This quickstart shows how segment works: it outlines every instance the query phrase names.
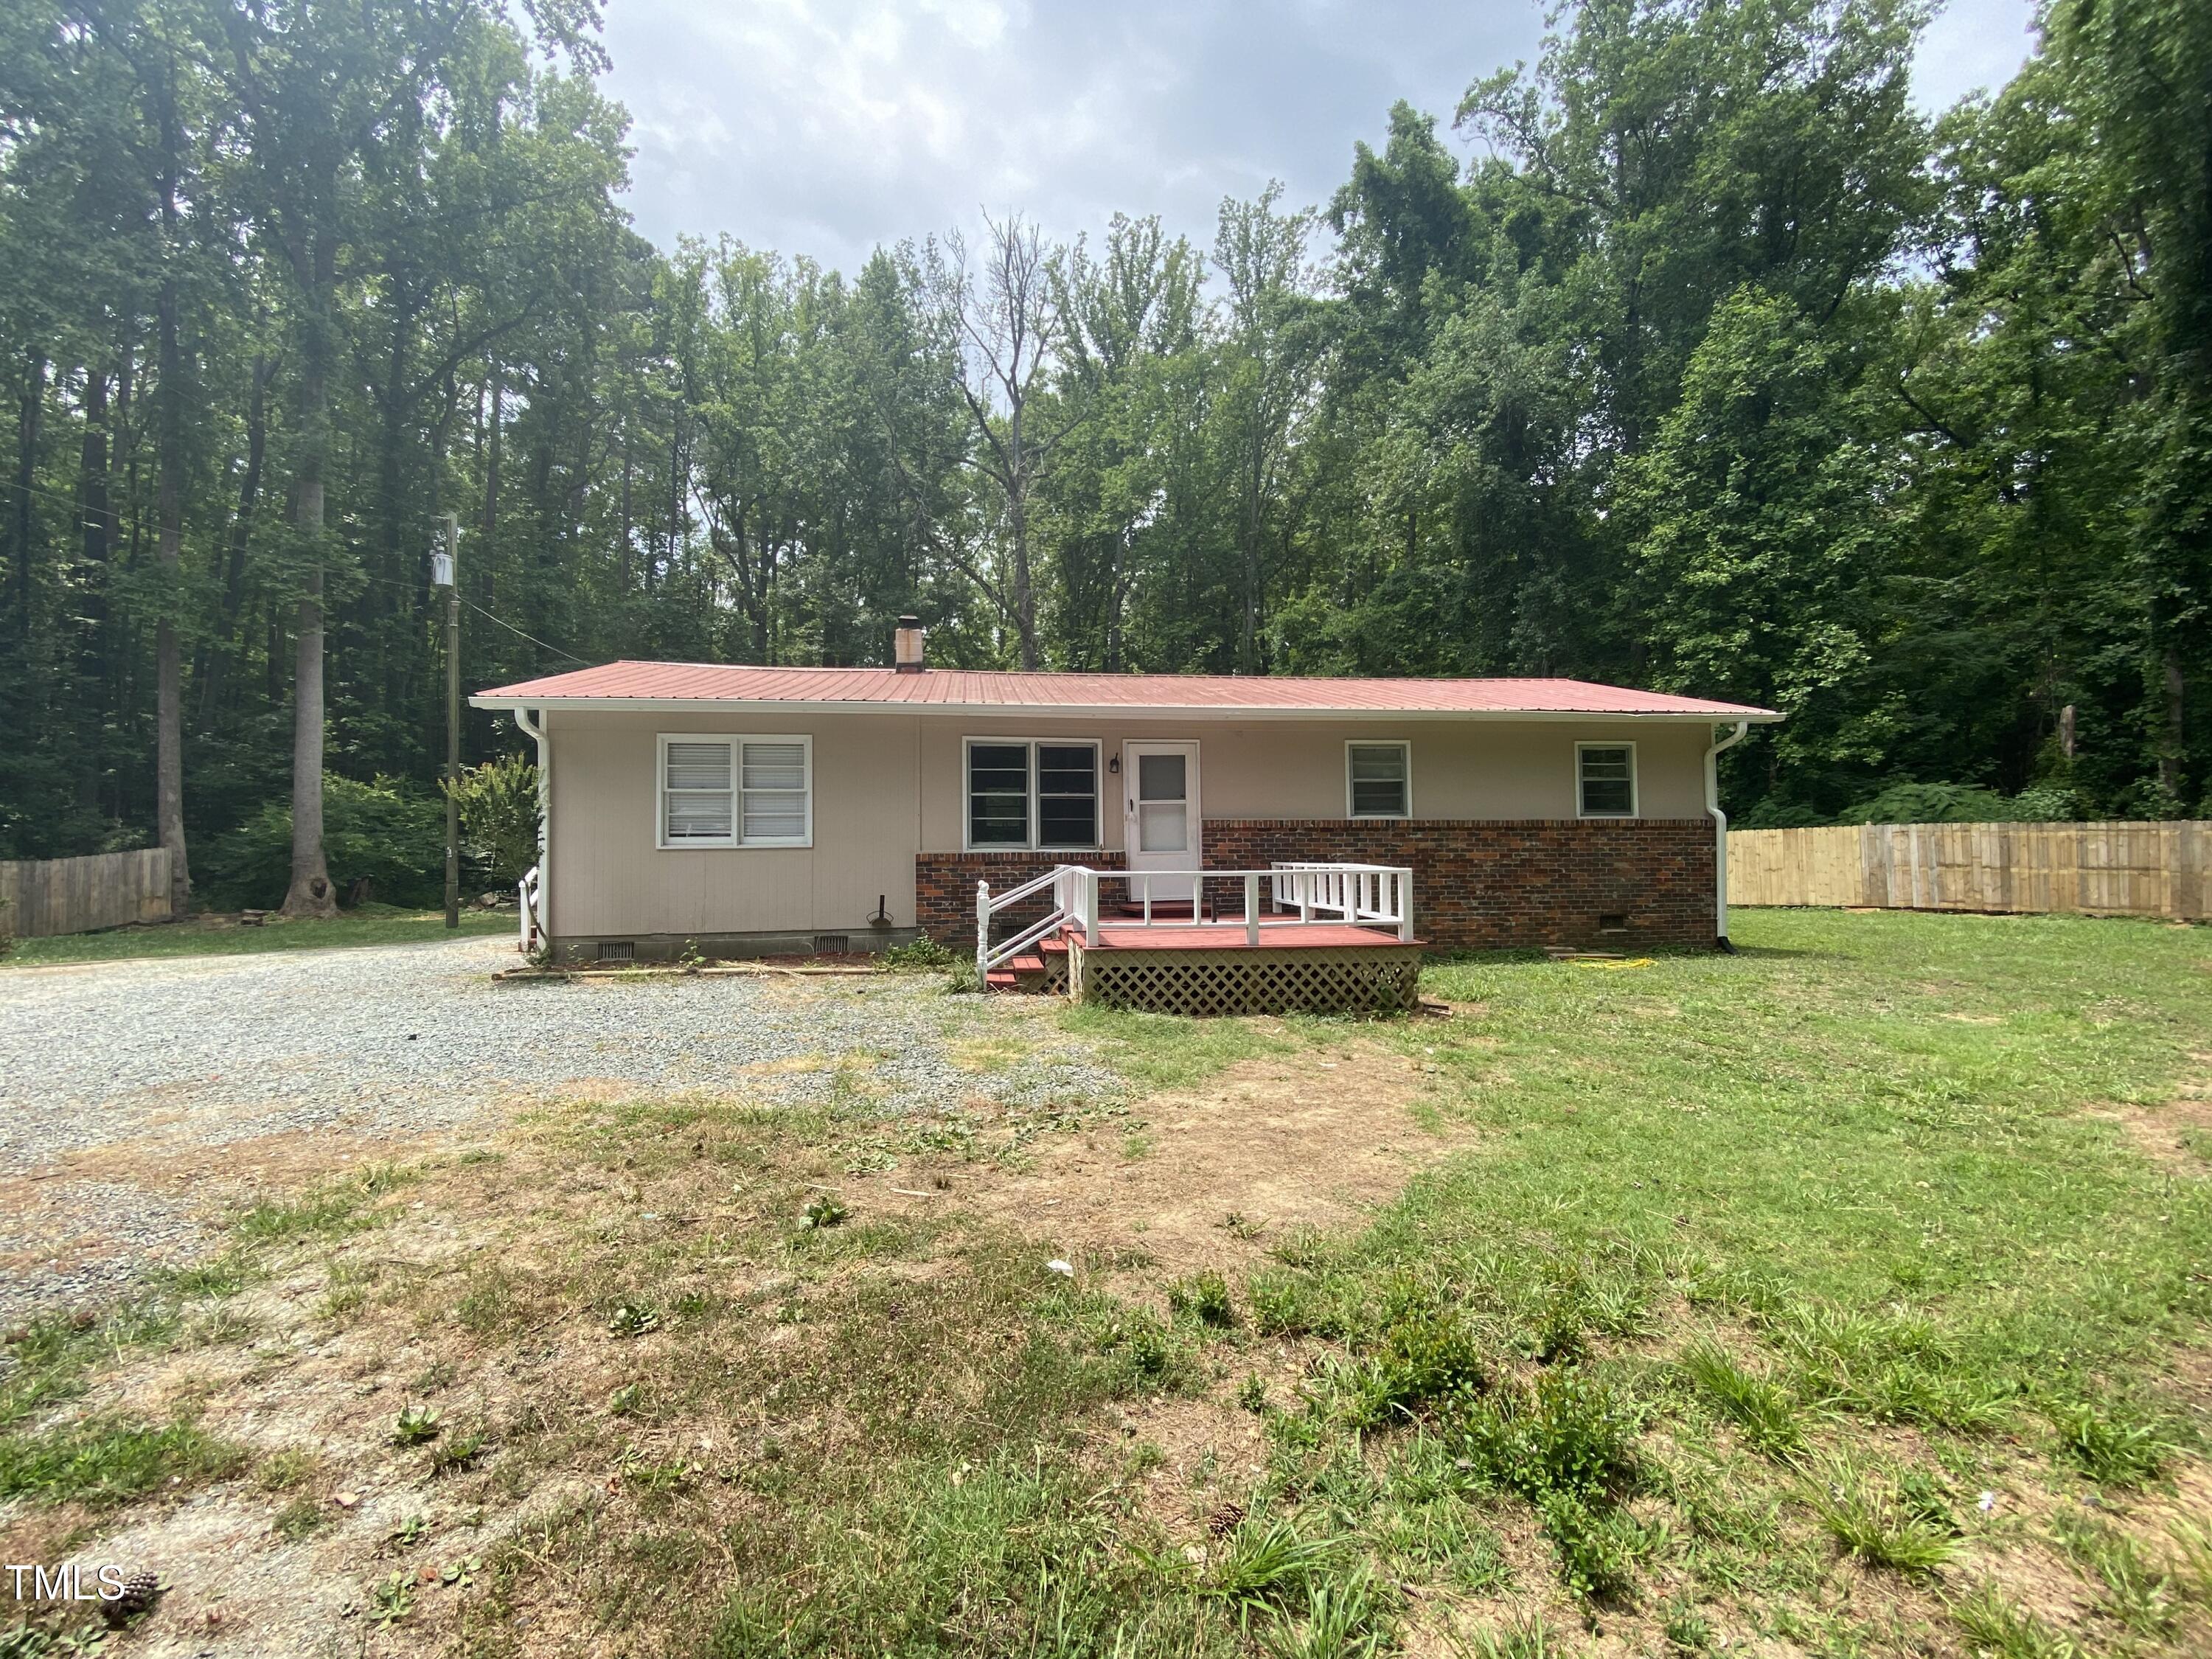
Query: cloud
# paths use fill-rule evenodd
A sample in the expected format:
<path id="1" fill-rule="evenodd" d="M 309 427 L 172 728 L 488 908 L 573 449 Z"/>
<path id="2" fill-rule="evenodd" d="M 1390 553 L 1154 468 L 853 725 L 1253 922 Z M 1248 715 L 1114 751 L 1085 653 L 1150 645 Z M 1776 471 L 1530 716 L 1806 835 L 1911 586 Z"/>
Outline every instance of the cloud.
<path id="1" fill-rule="evenodd" d="M 1535 57 L 1542 31 L 1540 0 L 1449 4 L 1402 0 L 1298 0 L 1266 5 L 1182 0 L 611 0 L 606 37 L 616 65 L 607 85 L 635 117 L 632 207 L 641 230 L 665 246 L 678 234 L 720 234 L 852 270 L 875 247 L 1020 208 L 1059 237 L 1100 230 L 1115 210 L 1160 213 L 1170 228 L 1207 246 L 1222 197 L 1249 197 L 1279 178 L 1292 204 L 1322 205 L 1347 174 L 1355 140 L 1381 141 L 1391 103 L 1402 97 L 1447 123 L 1468 83 L 1498 66 Z M 1923 104 L 1946 103 L 1972 85 L 2000 82 L 2025 53 L 2028 0 L 1955 0 L 1917 88 Z"/>

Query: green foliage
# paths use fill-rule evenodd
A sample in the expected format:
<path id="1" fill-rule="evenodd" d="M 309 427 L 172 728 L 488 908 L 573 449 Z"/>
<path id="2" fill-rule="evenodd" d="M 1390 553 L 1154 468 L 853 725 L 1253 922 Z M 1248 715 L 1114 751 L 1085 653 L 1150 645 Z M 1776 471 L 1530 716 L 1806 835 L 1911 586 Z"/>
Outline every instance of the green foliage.
<path id="1" fill-rule="evenodd" d="M 895 971 L 935 971 L 949 969 L 963 960 L 957 954 L 924 933 L 910 941 L 886 948 L 877 954 L 877 963 L 886 969 Z M 968 961 L 972 975 L 972 957 Z"/>
<path id="2" fill-rule="evenodd" d="M 473 876 L 497 889 L 510 889 L 539 859 L 539 778 L 537 766 L 518 755 L 508 755 L 462 770 L 457 786 L 441 781 L 441 787 L 450 791 L 458 804 L 463 852 Z"/>
<path id="3" fill-rule="evenodd" d="M 367 882 L 366 896 L 385 903 L 428 906 L 442 896 L 445 838 L 443 807 L 435 797 L 386 777 L 366 784 L 332 773 L 325 778 L 325 851 L 332 879 L 342 896 L 352 892 L 356 883 Z M 215 908 L 273 908 L 283 900 L 290 875 L 291 811 L 288 803 L 269 805 L 217 842 L 200 860 L 202 892 Z"/>
<path id="4" fill-rule="evenodd" d="M 2071 790 L 2045 787 L 2028 789 L 2009 799 L 1989 789 L 1945 783 L 1896 783 L 1844 809 L 1837 817 L 1838 823 L 1886 823 L 2068 821 L 2081 816 Z"/>
<path id="5" fill-rule="evenodd" d="M 228 1474 L 244 1461 L 244 1454 L 182 1419 L 158 1426 L 124 1419 L 98 1419 L 46 1431 L 0 1435 L 0 1498 L 29 1496 L 48 1502 L 74 1501 L 97 1507 L 122 1504 L 173 1483 L 193 1484 Z"/>
<path id="6" fill-rule="evenodd" d="M 2157 1475 L 2172 1455 L 2173 1448 L 2158 1424 L 2122 1399 L 2075 1401 L 2052 1407 L 2049 1413 L 2063 1453 L 2086 1474 L 2100 1481 L 2117 1486 L 2136 1486 Z"/>
<path id="7" fill-rule="evenodd" d="M 1634 1478 L 1638 1413 L 1605 1383 L 1575 1366 L 1546 1370 L 1531 1387 L 1504 1386 L 1475 1403 L 1455 1425 L 1463 1455 L 1492 1480 L 1539 1502 L 1556 1493 L 1584 1503 L 1604 1500 L 1626 1488 Z"/>

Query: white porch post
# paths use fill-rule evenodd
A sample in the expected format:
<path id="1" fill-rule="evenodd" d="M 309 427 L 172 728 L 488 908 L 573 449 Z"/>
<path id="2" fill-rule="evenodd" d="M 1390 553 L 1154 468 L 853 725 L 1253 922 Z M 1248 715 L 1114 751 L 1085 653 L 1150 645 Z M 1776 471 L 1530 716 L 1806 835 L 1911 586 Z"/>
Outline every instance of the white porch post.
<path id="1" fill-rule="evenodd" d="M 1255 873 L 1248 873 L 1243 877 L 1245 933 L 1248 945 L 1256 947 L 1260 941 L 1258 906 L 1259 877 Z"/>
<path id="2" fill-rule="evenodd" d="M 987 880 L 979 880 L 976 902 L 977 936 L 975 963 L 979 982 L 987 982 L 988 969 L 990 904 L 990 889 Z"/>
<path id="3" fill-rule="evenodd" d="M 1398 889 L 1399 937 L 1401 942 L 1409 943 L 1415 938 L 1414 921 L 1413 872 L 1410 867 L 1401 867 L 1394 872 Z"/>

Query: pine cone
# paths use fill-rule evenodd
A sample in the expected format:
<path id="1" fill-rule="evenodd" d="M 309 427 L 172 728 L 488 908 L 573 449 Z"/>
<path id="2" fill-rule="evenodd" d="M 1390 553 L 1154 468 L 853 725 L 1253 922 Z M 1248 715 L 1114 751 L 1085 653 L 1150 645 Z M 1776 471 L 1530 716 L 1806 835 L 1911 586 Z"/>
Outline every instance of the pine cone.
<path id="1" fill-rule="evenodd" d="M 1247 1516 L 1244 1507 L 1234 1502 L 1227 1502 L 1208 1516 L 1207 1525 L 1209 1533 L 1215 1539 L 1224 1538 L 1235 1529 Z"/>
<path id="2" fill-rule="evenodd" d="M 131 1619 L 153 1608 L 161 1595 L 163 1587 L 156 1573 L 143 1571 L 133 1575 L 126 1581 L 119 1595 L 101 1604 L 102 1619 L 112 1628 L 120 1628 Z"/>

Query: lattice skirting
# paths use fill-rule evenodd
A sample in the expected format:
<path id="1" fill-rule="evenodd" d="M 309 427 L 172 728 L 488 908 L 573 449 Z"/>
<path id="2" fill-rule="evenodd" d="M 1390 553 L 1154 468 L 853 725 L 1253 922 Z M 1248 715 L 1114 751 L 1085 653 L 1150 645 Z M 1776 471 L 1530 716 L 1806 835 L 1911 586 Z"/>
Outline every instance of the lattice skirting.
<path id="1" fill-rule="evenodd" d="M 1153 951 L 1121 949 L 1089 951 L 1076 940 L 1068 952 L 1071 995 L 1073 1000 L 1187 1016 L 1402 1011 L 1416 1006 L 1420 952 L 1417 945 L 1394 947 Z"/>

